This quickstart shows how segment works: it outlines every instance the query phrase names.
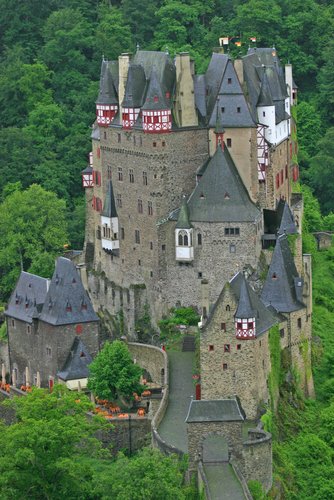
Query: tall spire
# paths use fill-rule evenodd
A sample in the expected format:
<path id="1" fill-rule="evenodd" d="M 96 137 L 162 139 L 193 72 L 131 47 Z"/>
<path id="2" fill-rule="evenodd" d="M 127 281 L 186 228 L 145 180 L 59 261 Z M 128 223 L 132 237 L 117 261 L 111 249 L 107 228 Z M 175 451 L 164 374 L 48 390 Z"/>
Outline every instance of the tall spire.
<path id="1" fill-rule="evenodd" d="M 186 199 L 186 197 L 184 197 L 182 203 L 179 214 L 176 226 L 177 229 L 188 229 L 192 228 L 192 226 L 189 219 L 189 211 Z"/>

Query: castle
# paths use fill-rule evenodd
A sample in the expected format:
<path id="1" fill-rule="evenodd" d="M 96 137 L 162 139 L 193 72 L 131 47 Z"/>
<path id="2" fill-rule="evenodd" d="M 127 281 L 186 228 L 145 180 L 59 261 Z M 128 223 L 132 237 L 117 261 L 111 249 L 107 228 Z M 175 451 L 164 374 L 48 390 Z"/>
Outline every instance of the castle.
<path id="1" fill-rule="evenodd" d="M 194 306 L 201 315 L 200 328 L 201 399 L 210 403 L 210 408 L 193 400 L 187 419 L 191 432 L 189 436 L 190 470 L 199 450 L 203 423 L 218 432 L 218 420 L 226 429 L 235 416 L 236 429 L 244 419 L 256 421 L 262 408 L 279 395 L 270 394 L 269 379 L 271 370 L 270 331 L 275 327 L 279 332 L 280 349 L 285 351 L 292 370 L 297 372 L 301 387 L 308 396 L 313 394 L 311 363 L 312 272 L 310 255 L 302 255 L 303 200 L 300 193 L 293 193 L 293 182 L 298 179 L 296 127 L 293 117 L 297 94 L 290 63 L 282 67 L 275 49 L 252 48 L 244 57 L 233 61 L 226 53 L 214 52 L 205 75 L 197 75 L 188 53 L 177 54 L 174 60 L 167 53 L 138 50 L 134 55 L 122 54 L 117 61 L 102 61 L 99 93 L 96 104 L 96 120 L 92 132 L 92 148 L 89 165 L 81 172 L 86 198 L 86 226 L 84 251 L 85 283 L 94 307 L 112 333 L 115 324 L 121 317 L 128 340 L 136 339 L 136 323 L 148 307 L 153 326 L 174 306 Z M 81 352 L 93 357 L 103 340 L 94 327 L 88 329 L 80 347 L 72 330 L 79 324 L 86 328 L 81 317 L 70 324 L 57 322 L 52 297 L 58 294 L 59 276 L 56 270 L 50 285 L 40 277 L 39 286 L 44 304 L 28 304 L 29 320 L 18 318 L 24 322 L 52 325 L 51 330 L 61 324 L 71 331 L 57 370 L 59 379 L 74 370 Z M 14 335 L 16 294 L 23 300 L 19 282 L 7 311 L 10 343 L 19 351 L 25 332 Z M 266 471 L 262 482 L 268 490 L 271 482 L 271 444 L 261 433 L 262 450 L 258 457 Z M 251 477 L 252 451 L 241 452 L 241 434 L 236 443 L 236 457 L 245 477 Z M 76 363 L 66 357 L 74 340 L 72 349 Z M 97 318 L 91 309 L 89 322 L 93 326 Z M 72 294 L 66 289 L 63 300 L 71 300 Z M 63 304 L 62 319 L 70 305 Z M 20 277 L 27 282 L 37 277 Z M 41 375 L 45 384 L 47 373 Z M 20 352 L 15 363 L 20 364 Z"/>

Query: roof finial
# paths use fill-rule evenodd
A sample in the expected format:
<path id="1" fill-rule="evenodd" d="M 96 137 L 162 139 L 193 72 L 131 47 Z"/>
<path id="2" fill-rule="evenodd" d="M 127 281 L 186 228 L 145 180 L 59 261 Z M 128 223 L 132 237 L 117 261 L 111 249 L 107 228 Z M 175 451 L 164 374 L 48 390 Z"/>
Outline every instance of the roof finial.
<path id="1" fill-rule="evenodd" d="M 136 46 L 136 50 L 139 51 L 140 50 L 140 46 L 138 42 L 137 42 Z"/>

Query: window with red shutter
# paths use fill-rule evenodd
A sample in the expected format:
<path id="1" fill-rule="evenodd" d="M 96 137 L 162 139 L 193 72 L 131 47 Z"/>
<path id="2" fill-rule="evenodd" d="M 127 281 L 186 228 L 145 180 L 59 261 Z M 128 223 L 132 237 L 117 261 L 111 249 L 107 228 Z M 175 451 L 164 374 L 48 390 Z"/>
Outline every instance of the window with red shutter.
<path id="1" fill-rule="evenodd" d="M 279 174 L 280 173 L 276 174 L 276 189 L 278 189 L 280 185 L 280 181 Z"/>

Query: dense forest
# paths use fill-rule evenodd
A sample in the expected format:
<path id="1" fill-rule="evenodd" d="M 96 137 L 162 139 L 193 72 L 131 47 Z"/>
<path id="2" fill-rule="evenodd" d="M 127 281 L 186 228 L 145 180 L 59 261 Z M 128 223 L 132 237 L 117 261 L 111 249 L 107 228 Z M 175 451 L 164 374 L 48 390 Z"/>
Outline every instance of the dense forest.
<path id="1" fill-rule="evenodd" d="M 314 191 L 325 215 L 334 210 L 334 201 L 331 195 L 333 179 L 329 172 L 333 165 L 334 109 L 334 6 L 327 0 L 210 0 L 206 3 L 195 0 L 147 0 L 143 3 L 130 0 L 56 0 L 15 2 L 11 0 L 0 0 L 0 173 L 0 201 L 3 214 L 11 204 L 17 209 L 9 214 L 1 224 L 12 232 L 0 241 L 0 299 L 6 300 L 16 280 L 20 267 L 45 275 L 50 274 L 55 254 L 67 243 L 73 248 L 82 248 L 84 232 L 84 200 L 79 172 L 86 166 L 90 149 L 90 132 L 94 117 L 101 58 L 115 59 L 123 51 L 134 52 L 138 46 L 143 49 L 168 50 L 171 55 L 178 51 L 189 51 L 194 58 L 198 72 L 204 72 L 220 36 L 238 36 L 241 46 L 230 43 L 229 48 L 232 57 L 246 53 L 252 37 L 256 37 L 258 46 L 275 46 L 283 63 L 290 61 L 293 65 L 295 79 L 299 88 L 298 122 L 299 156 L 303 179 Z M 55 194 L 66 206 L 66 220 L 53 235 L 52 222 L 40 236 L 38 228 L 46 214 L 41 210 L 39 224 L 32 228 L 23 208 L 25 198 L 32 198 L 30 210 L 39 213 L 41 209 L 36 198 L 23 193 L 34 183 Z M 331 216 L 322 221 L 323 226 L 334 230 L 334 220 Z M 55 221 L 57 210 L 64 212 L 55 198 Z M 22 232 L 22 238 L 12 237 Z"/>
<path id="2" fill-rule="evenodd" d="M 270 424 L 275 438 L 275 478 L 274 493 L 290 499 L 309 498 L 315 499 L 334 498 L 333 464 L 334 450 L 334 344 L 331 334 L 334 330 L 334 250 L 317 253 L 311 232 L 320 229 L 334 230 L 334 56 L 334 6 L 331 0 L 180 0 L 146 0 L 140 3 L 129 0 L 20 0 L 0 0 L 0 210 L 0 303 L 7 299 L 21 268 L 47 276 L 53 267 L 54 257 L 68 244 L 73 248 L 82 248 L 84 231 L 84 199 L 81 184 L 80 173 L 88 161 L 91 128 L 94 118 L 101 58 L 115 59 L 123 51 L 135 52 L 137 45 L 142 49 L 168 50 L 171 55 L 179 51 L 189 51 L 196 61 L 197 72 L 204 72 L 211 53 L 221 36 L 240 37 L 241 47 L 230 42 L 231 57 L 246 54 L 251 37 L 256 37 L 258 46 L 275 46 L 282 63 L 292 62 L 298 88 L 298 119 L 299 161 L 305 199 L 305 251 L 312 253 L 314 260 L 314 331 L 317 341 L 314 347 L 314 360 L 317 401 L 305 402 L 281 368 L 281 400 L 277 416 Z M 257 498 L 264 498 L 263 492 L 257 490 Z"/>

